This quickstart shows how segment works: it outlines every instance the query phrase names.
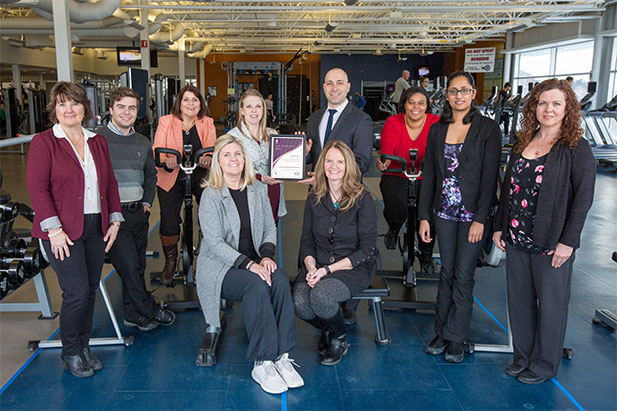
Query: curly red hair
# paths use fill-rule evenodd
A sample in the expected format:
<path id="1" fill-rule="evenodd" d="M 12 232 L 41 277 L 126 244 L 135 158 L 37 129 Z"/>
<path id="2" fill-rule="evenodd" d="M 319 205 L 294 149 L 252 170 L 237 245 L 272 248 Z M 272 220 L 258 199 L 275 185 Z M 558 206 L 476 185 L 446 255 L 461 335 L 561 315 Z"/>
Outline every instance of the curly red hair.
<path id="1" fill-rule="evenodd" d="M 582 136 L 584 132 L 580 125 L 580 105 L 574 92 L 567 81 L 554 78 L 546 80 L 535 86 L 532 90 L 528 100 L 523 109 L 522 114 L 522 131 L 518 137 L 517 143 L 514 148 L 514 152 L 521 153 L 530 142 L 539 128 L 539 124 L 536 114 L 536 109 L 540 96 L 543 92 L 555 89 L 559 90 L 564 94 L 566 102 L 565 116 L 562 122 L 559 135 L 554 143 L 564 144 L 568 144 L 570 148 L 574 147 Z"/>

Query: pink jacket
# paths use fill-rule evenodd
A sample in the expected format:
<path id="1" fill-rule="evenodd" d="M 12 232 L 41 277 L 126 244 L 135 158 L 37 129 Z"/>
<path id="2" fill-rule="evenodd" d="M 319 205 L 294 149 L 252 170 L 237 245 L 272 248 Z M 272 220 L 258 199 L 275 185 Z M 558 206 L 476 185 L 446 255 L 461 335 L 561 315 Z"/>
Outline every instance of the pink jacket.
<path id="1" fill-rule="evenodd" d="M 182 120 L 170 114 L 160 118 L 158 127 L 155 134 L 153 149 L 161 147 L 174 149 L 183 154 L 183 137 Z M 205 116 L 200 119 L 196 117 L 195 124 L 203 148 L 214 146 L 216 139 L 216 133 L 212 117 Z M 175 184 L 179 171 L 178 167 L 170 172 L 162 168 L 157 168 L 158 172 L 157 177 L 157 185 L 168 192 Z"/>

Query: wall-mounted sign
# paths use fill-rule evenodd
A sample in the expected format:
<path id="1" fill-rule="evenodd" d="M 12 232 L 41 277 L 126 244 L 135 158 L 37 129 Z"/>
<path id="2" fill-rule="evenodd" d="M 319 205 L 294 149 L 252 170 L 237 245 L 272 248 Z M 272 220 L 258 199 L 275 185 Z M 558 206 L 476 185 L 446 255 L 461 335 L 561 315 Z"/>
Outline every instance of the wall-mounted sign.
<path id="1" fill-rule="evenodd" d="M 467 48 L 465 51 L 465 61 L 464 70 L 468 72 L 476 72 L 485 73 L 494 71 L 495 57 L 496 47 L 488 47 L 486 48 Z"/>

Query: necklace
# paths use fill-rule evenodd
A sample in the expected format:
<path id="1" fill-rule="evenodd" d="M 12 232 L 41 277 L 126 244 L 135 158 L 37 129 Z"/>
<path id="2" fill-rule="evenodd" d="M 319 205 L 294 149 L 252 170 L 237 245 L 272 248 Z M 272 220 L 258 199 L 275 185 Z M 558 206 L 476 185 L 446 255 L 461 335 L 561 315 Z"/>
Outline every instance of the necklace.
<path id="1" fill-rule="evenodd" d="M 541 144 L 539 139 L 537 139 L 536 142 L 536 149 L 534 153 L 535 158 L 538 158 L 541 150 L 545 145 L 546 144 Z"/>
<path id="2" fill-rule="evenodd" d="M 338 197 L 331 191 L 330 190 L 330 195 L 336 200 L 333 204 L 335 210 L 338 210 L 339 203 L 340 197 L 336 198 Z"/>

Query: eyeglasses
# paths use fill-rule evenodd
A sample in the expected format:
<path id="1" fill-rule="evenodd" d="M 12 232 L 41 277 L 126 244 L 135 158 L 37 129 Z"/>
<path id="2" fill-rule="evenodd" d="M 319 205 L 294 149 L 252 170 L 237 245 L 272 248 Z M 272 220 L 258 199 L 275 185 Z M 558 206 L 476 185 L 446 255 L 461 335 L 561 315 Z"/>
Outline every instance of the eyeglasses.
<path id="1" fill-rule="evenodd" d="M 451 89 L 447 89 L 446 93 L 452 96 L 456 96 L 459 92 L 462 95 L 468 95 L 472 93 L 474 89 L 473 88 L 469 88 L 457 89 L 453 88 Z"/>

